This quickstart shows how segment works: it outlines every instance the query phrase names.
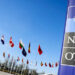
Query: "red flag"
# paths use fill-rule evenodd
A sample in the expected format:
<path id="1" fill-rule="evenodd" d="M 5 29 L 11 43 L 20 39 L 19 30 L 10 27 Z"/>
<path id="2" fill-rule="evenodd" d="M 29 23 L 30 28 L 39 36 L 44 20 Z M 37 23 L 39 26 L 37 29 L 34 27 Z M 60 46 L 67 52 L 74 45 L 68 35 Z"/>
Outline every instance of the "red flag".
<path id="1" fill-rule="evenodd" d="M 27 59 L 27 64 L 29 64 L 29 61 Z"/>
<path id="2" fill-rule="evenodd" d="M 23 57 L 22 59 L 22 64 L 23 62 Z"/>
<path id="3" fill-rule="evenodd" d="M 12 42 L 11 47 L 14 47 L 14 43 L 13 44 Z"/>
<path id="4" fill-rule="evenodd" d="M 10 37 L 9 44 L 12 44 L 12 37 Z"/>
<path id="5" fill-rule="evenodd" d="M 49 62 L 49 67 L 51 67 L 51 64 Z"/>
<path id="6" fill-rule="evenodd" d="M 52 65 L 52 69 L 54 67 L 53 63 Z"/>
<path id="7" fill-rule="evenodd" d="M 57 61 L 55 64 L 55 67 L 59 66 L 58 65 Z"/>
<path id="8" fill-rule="evenodd" d="M 30 42 L 29 44 L 28 53 L 32 52 L 30 50 Z"/>
<path id="9" fill-rule="evenodd" d="M 39 44 L 38 51 L 38 52 L 40 56 L 43 52 L 40 47 L 40 46 Z"/>
<path id="10" fill-rule="evenodd" d="M 12 41 L 12 37 L 10 37 L 9 43 L 11 47 L 14 47 L 14 43 Z"/>
<path id="11" fill-rule="evenodd" d="M 47 63 L 45 63 L 46 68 L 47 67 Z"/>

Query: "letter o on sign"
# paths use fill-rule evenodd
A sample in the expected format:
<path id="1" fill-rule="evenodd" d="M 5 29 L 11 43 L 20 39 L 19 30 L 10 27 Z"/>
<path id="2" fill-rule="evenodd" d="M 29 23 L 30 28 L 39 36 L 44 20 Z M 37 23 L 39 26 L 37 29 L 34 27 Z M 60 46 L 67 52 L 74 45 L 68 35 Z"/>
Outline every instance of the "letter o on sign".
<path id="1" fill-rule="evenodd" d="M 65 56 L 66 60 L 72 60 L 73 58 L 73 53 L 69 52 L 65 54 Z M 69 55 L 72 57 L 68 58 L 68 56 Z"/>

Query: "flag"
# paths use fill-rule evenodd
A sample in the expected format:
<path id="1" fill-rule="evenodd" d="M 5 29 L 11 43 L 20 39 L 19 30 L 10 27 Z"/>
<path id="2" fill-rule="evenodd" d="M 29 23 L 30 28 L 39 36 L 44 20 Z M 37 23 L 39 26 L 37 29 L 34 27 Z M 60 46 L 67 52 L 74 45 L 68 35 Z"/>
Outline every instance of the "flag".
<path id="1" fill-rule="evenodd" d="M 43 62 L 41 62 L 41 66 L 43 66 Z"/>
<path id="2" fill-rule="evenodd" d="M 27 59 L 27 64 L 29 64 L 29 61 Z"/>
<path id="3" fill-rule="evenodd" d="M 20 58 L 18 56 L 17 61 L 20 61 Z"/>
<path id="4" fill-rule="evenodd" d="M 39 44 L 38 51 L 38 52 L 40 56 L 43 52 L 40 47 L 40 46 Z"/>
<path id="5" fill-rule="evenodd" d="M 51 64 L 49 62 L 49 67 L 51 67 Z"/>
<path id="6" fill-rule="evenodd" d="M 8 58 L 10 58 L 10 54 L 8 54 Z"/>
<path id="7" fill-rule="evenodd" d="M 27 53 L 24 47 L 23 48 L 22 52 L 23 56 L 25 56 L 26 58 L 27 54 Z"/>
<path id="8" fill-rule="evenodd" d="M 52 65 L 52 69 L 54 67 L 53 63 Z"/>
<path id="9" fill-rule="evenodd" d="M 3 56 L 5 59 L 5 52 L 3 52 Z"/>
<path id="10" fill-rule="evenodd" d="M 22 64 L 23 62 L 23 57 L 22 59 Z"/>
<path id="11" fill-rule="evenodd" d="M 11 60 L 13 63 L 14 60 L 13 55 Z"/>
<path id="12" fill-rule="evenodd" d="M 31 66 L 32 64 L 32 60 L 30 64 Z"/>
<path id="13" fill-rule="evenodd" d="M 12 43 L 11 47 L 14 47 L 14 43 Z"/>
<path id="14" fill-rule="evenodd" d="M 55 64 L 55 67 L 59 66 L 58 65 L 57 61 Z"/>
<path id="15" fill-rule="evenodd" d="M 2 36 L 1 38 L 1 42 L 4 46 L 5 41 L 4 43 L 4 36 Z"/>
<path id="16" fill-rule="evenodd" d="M 13 65 L 15 65 L 15 61 L 14 60 Z"/>
<path id="17" fill-rule="evenodd" d="M 20 39 L 19 46 L 19 47 L 21 50 L 24 46 L 24 45 Z"/>
<path id="18" fill-rule="evenodd" d="M 37 65 L 37 61 L 35 65 L 36 67 Z"/>
<path id="19" fill-rule="evenodd" d="M 45 63 L 46 68 L 47 67 L 47 63 Z"/>
<path id="20" fill-rule="evenodd" d="M 11 47 L 14 47 L 14 43 L 12 41 L 12 37 L 10 37 L 9 43 Z"/>
<path id="21" fill-rule="evenodd" d="M 29 44 L 28 53 L 32 52 L 30 50 L 30 42 Z"/>
<path id="22" fill-rule="evenodd" d="M 10 45 L 14 42 L 12 42 L 12 37 L 10 37 L 9 43 Z"/>

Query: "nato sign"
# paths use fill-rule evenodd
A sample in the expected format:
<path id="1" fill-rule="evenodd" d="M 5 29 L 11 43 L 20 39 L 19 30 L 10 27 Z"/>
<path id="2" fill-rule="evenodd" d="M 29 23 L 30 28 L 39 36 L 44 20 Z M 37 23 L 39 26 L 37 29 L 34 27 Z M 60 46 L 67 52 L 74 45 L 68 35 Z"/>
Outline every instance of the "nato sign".
<path id="1" fill-rule="evenodd" d="M 69 0 L 67 13 L 67 17 L 66 21 L 65 30 L 63 44 L 61 53 L 61 57 L 59 65 L 59 68 L 58 75 L 75 75 L 75 0 Z"/>
<path id="2" fill-rule="evenodd" d="M 75 64 L 75 6 L 69 6 L 68 9 L 68 13 L 66 22 L 65 33 L 64 37 L 63 46 L 62 51 L 63 49 L 62 54 L 61 61 L 61 65 L 73 66 L 74 68 Z"/>
<path id="3" fill-rule="evenodd" d="M 68 32 L 67 34 L 66 32 L 64 39 L 65 37 L 64 42 L 63 51 L 61 63 L 62 65 L 66 65 L 75 66 L 75 33 L 73 32 Z"/>

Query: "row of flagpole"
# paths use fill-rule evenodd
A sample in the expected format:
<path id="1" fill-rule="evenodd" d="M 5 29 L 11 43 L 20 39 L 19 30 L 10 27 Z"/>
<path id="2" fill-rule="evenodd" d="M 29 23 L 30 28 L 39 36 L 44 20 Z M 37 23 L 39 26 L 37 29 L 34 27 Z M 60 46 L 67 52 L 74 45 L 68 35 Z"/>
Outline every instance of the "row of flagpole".
<path id="1" fill-rule="evenodd" d="M 27 53 L 24 47 L 24 45 L 21 39 L 19 42 L 19 48 L 22 49 L 23 49 L 22 54 L 25 56 L 27 56 Z M 13 40 L 12 42 L 12 37 L 10 37 L 9 44 L 12 48 L 15 46 Z M 43 52 L 41 48 L 40 49 L 40 44 L 38 47 L 38 52 L 40 56 Z M 4 35 L 1 37 L 1 43 L 4 45 L 5 44 Z M 30 47 L 30 43 L 29 41 L 28 53 L 31 53 Z"/>
<path id="2" fill-rule="evenodd" d="M 44 64 L 41 60 L 40 66 L 41 65 L 42 68 L 45 64 L 45 66 L 46 68 L 49 64 L 49 67 L 53 68 L 54 66 L 53 62 L 51 65 L 50 61 L 48 65 L 46 62 Z M 57 61 L 55 64 L 55 67 L 57 67 L 59 63 Z M 16 61 L 20 61 L 20 60 L 19 56 L 16 60 Z M 3 52 L 3 56 L 5 59 L 5 52 Z M 29 61 L 28 58 L 26 63 L 29 64 Z M 35 65 L 36 67 L 38 63 L 36 61 Z M 8 58 L 10 58 L 10 54 L 8 54 Z M 23 58 L 22 59 L 22 63 L 24 63 Z M 12 62 L 14 60 L 12 57 Z M 31 63 L 30 66 L 32 63 L 31 61 Z"/>
<path id="3" fill-rule="evenodd" d="M 22 55 L 26 57 L 27 55 L 27 53 L 24 47 L 24 45 L 21 39 L 19 42 L 18 48 L 19 47 L 22 51 Z M 12 47 L 14 47 L 14 42 L 12 41 L 12 37 L 10 37 L 9 42 L 10 47 L 14 48 Z M 38 54 L 41 55 L 42 55 L 43 52 L 39 44 L 38 49 Z M 4 45 L 5 44 L 4 35 L 1 37 L 1 43 Z M 53 63 L 52 66 L 50 62 L 48 65 L 45 61 L 45 64 L 46 68 L 49 64 L 49 67 L 54 67 Z M 28 53 L 30 54 L 31 52 L 30 48 L 31 46 L 29 41 Z M 44 64 L 41 60 L 41 68 Z M 58 66 L 58 62 L 56 62 L 56 68 Z M 18 58 L 18 62 L 20 60 L 19 56 Z M 27 61 L 29 65 L 29 61 L 27 59 Z M 36 53 L 36 57 L 37 59 L 37 55 Z M 36 64 L 37 66 L 37 61 Z M 3 55 L 4 57 L 4 54 Z M 22 60 L 23 62 L 23 59 Z"/>

